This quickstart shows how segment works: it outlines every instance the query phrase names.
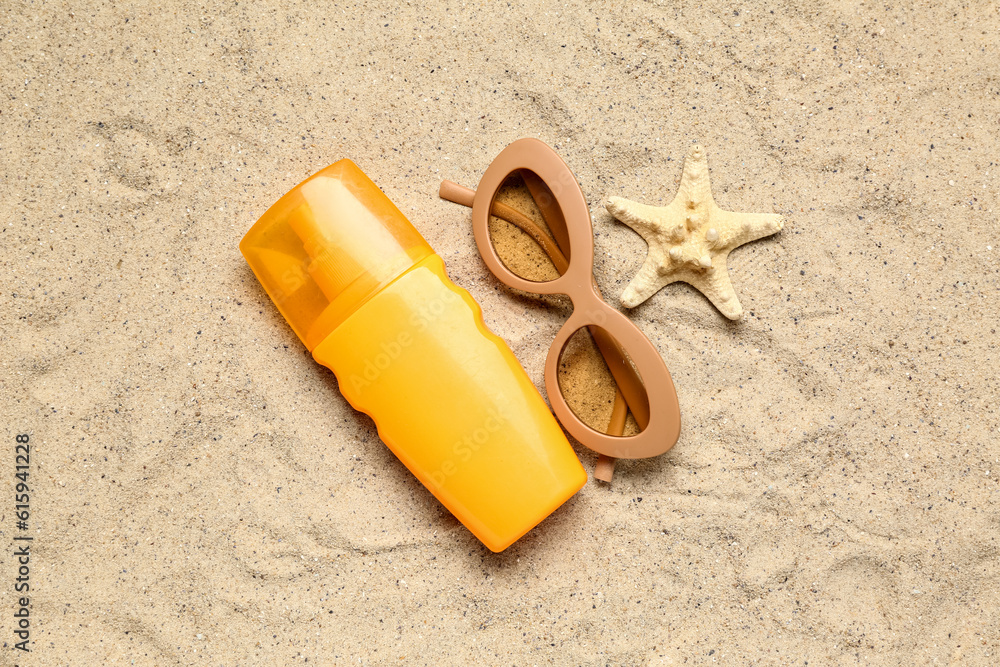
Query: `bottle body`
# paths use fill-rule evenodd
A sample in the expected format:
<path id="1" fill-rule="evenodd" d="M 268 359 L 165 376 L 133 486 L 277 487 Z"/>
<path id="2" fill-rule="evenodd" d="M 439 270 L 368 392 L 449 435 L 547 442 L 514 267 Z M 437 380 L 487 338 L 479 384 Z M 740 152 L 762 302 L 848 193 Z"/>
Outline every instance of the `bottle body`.
<path id="1" fill-rule="evenodd" d="M 544 401 L 507 345 L 484 326 L 480 308 L 466 291 L 450 282 L 440 257 L 432 255 L 420 261 L 364 303 L 312 350 L 315 359 L 335 372 L 343 394 L 355 408 L 369 414 L 377 424 L 381 438 L 419 480 L 492 551 L 502 551 L 569 498 L 586 483 L 586 473 Z"/>

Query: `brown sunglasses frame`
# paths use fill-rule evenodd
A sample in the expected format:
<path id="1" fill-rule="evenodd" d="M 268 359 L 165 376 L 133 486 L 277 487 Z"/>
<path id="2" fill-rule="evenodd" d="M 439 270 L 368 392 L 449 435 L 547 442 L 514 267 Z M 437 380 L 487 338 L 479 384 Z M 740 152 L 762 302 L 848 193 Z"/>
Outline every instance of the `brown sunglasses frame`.
<path id="1" fill-rule="evenodd" d="M 486 265 L 497 278 L 512 288 L 535 294 L 566 294 L 573 304 L 573 313 L 558 332 L 546 357 L 544 377 L 546 390 L 553 410 L 566 430 L 581 443 L 599 453 L 610 457 L 632 459 L 656 456 L 667 451 L 676 443 L 680 433 L 680 414 L 677 396 L 669 371 L 655 346 L 628 318 L 602 300 L 593 278 L 594 249 L 592 223 L 584 195 L 573 173 L 554 150 L 538 139 L 524 138 L 513 142 L 496 157 L 484 173 L 472 201 L 472 223 L 477 246 Z M 561 228 L 553 227 L 553 233 L 568 242 L 568 267 L 557 279 L 544 282 L 529 281 L 512 273 L 501 260 L 490 240 L 488 225 L 496 194 L 509 176 L 522 170 L 536 176 L 551 192 L 561 214 Z M 606 332 L 631 359 L 635 368 L 625 368 L 629 361 L 620 353 L 617 363 L 601 350 L 619 387 L 625 387 L 638 369 L 648 402 L 648 424 L 642 424 L 639 415 L 647 406 L 635 410 L 636 399 L 628 402 L 639 422 L 642 432 L 631 436 L 608 435 L 592 428 L 579 419 L 565 400 L 558 382 L 558 362 L 563 350 L 573 334 L 582 328 L 595 325 Z M 531 179 L 525 178 L 534 197 L 546 196 Z"/>

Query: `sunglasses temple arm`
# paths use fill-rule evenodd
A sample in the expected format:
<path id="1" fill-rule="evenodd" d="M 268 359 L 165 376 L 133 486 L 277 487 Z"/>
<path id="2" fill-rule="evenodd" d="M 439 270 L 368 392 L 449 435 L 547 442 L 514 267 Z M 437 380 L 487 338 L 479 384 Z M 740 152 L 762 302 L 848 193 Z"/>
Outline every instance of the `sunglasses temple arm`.
<path id="1" fill-rule="evenodd" d="M 448 180 L 442 180 L 439 190 L 439 197 L 448 201 L 472 208 L 475 194 L 475 190 L 463 186 Z"/>
<path id="2" fill-rule="evenodd" d="M 566 222 L 561 210 L 544 181 L 538 176 L 529 170 L 521 170 L 521 177 L 528 189 L 530 194 L 556 242 L 562 248 L 569 248 L 569 236 Z"/>
<path id="3" fill-rule="evenodd" d="M 558 245 L 536 224 L 517 210 L 498 202 L 493 202 L 491 209 L 491 214 L 517 226 L 532 237 L 543 249 L 555 266 L 560 275 L 568 269 L 568 261 Z M 443 180 L 439 190 L 439 196 L 443 199 L 472 208 L 476 191 L 447 180 Z"/>
<path id="4" fill-rule="evenodd" d="M 629 409 L 619 386 L 616 391 L 612 413 L 607 431 L 609 435 L 619 436 L 623 434 Z M 600 453 L 594 471 L 594 478 L 610 484 L 612 481 L 616 459 Z"/>

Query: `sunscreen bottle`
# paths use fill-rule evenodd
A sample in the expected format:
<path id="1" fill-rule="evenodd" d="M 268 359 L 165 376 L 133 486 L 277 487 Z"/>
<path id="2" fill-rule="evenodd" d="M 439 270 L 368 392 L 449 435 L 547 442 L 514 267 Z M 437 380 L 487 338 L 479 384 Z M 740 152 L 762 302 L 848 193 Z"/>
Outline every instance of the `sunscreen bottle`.
<path id="1" fill-rule="evenodd" d="M 317 362 L 332 369 L 341 391 L 354 408 L 373 417 L 382 440 L 431 493 L 492 551 L 502 551 L 560 506 L 586 483 L 587 475 L 545 402 L 507 345 L 485 327 L 479 305 L 448 278 L 442 260 L 392 202 L 352 161 L 344 159 L 317 173 L 287 193 L 257 221 L 240 243 L 240 250 L 272 300 Z"/>

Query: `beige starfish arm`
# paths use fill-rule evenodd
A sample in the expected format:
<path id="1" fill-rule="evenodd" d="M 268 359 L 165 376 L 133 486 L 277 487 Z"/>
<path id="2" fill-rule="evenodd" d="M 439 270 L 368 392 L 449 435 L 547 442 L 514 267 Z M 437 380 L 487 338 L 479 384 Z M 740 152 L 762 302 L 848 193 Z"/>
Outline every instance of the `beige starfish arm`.
<path id="1" fill-rule="evenodd" d="M 605 203 L 607 210 L 617 219 L 630 227 L 648 241 L 656 232 L 659 226 L 658 222 L 663 212 L 663 208 L 646 205 L 619 197 L 609 197 Z"/>
<path id="2" fill-rule="evenodd" d="M 625 289 L 620 298 L 622 305 L 628 308 L 634 308 L 654 294 L 665 285 L 677 280 L 661 274 L 659 268 L 662 262 L 657 260 L 656 253 L 651 251 L 647 256 L 640 270 Z"/>
<path id="3" fill-rule="evenodd" d="M 733 249 L 740 245 L 774 234 L 782 230 L 784 223 L 784 217 L 778 214 L 742 213 L 718 210 L 717 215 L 720 236 L 716 247 Z"/>
<path id="4" fill-rule="evenodd" d="M 727 263 L 728 253 L 724 253 L 713 258 L 713 267 L 705 273 L 696 277 L 692 276 L 685 279 L 705 295 L 718 309 L 726 317 L 733 320 L 740 320 L 743 310 L 729 276 Z"/>

